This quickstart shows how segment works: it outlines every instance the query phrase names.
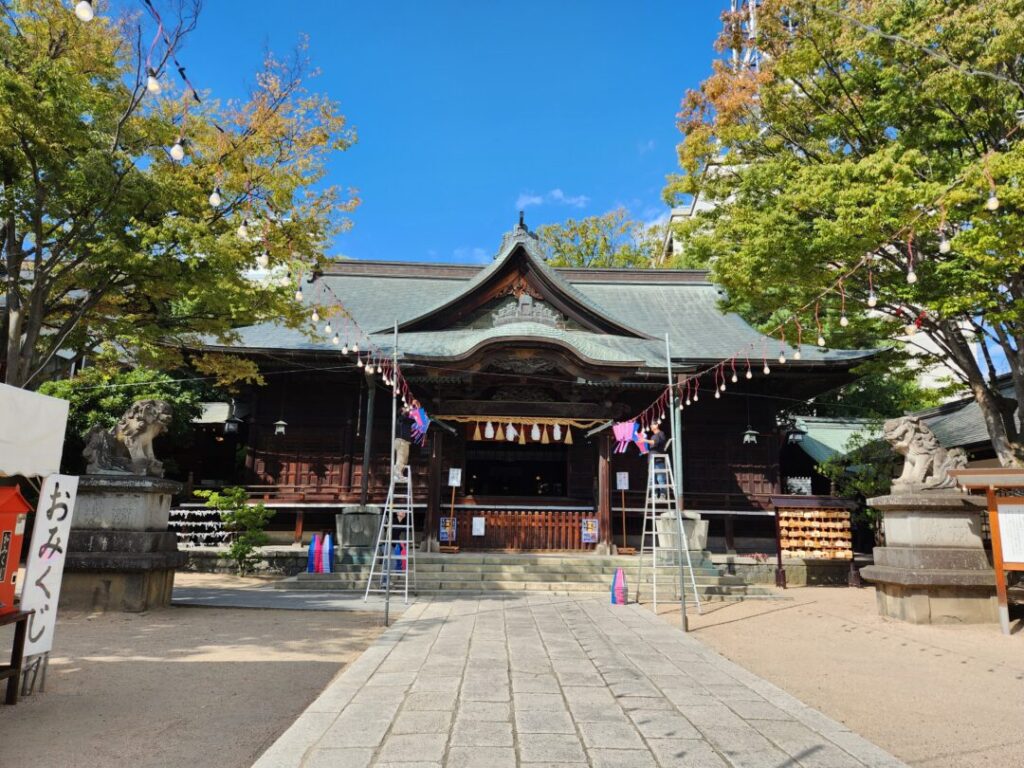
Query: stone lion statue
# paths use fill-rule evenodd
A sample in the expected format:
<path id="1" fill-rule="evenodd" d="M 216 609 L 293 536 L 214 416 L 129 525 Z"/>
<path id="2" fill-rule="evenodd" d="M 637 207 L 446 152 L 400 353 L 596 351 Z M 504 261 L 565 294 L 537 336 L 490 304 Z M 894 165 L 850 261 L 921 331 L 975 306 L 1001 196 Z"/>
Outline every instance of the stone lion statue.
<path id="1" fill-rule="evenodd" d="M 153 440 L 168 429 L 173 413 L 170 404 L 163 400 L 147 399 L 135 402 L 112 429 L 106 430 L 100 426 L 93 427 L 87 435 L 83 455 L 88 463 L 87 472 L 91 474 L 135 474 L 162 477 L 164 473 L 163 464 L 156 457 L 153 450 Z"/>
<path id="2" fill-rule="evenodd" d="M 886 421 L 884 425 L 884 437 L 891 445 L 895 452 L 905 457 L 902 474 L 892 482 L 893 492 L 913 492 L 927 490 L 949 489 L 956 487 L 956 481 L 948 475 L 949 470 L 964 468 L 967 463 L 967 455 L 962 448 L 946 449 L 941 446 L 933 432 L 918 417 L 906 416 Z"/>

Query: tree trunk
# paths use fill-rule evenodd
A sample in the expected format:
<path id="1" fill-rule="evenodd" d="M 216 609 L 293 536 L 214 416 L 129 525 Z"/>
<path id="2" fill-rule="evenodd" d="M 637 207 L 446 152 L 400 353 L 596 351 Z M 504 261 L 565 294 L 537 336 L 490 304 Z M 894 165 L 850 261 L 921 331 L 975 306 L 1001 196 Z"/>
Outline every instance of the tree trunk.
<path id="1" fill-rule="evenodd" d="M 937 333 L 941 335 L 941 341 L 947 348 L 954 362 L 966 376 L 968 385 L 978 404 L 996 456 L 1003 467 L 1024 467 L 1024 447 L 1019 442 L 1012 440 L 1004 418 L 1003 396 L 987 382 L 960 326 L 951 320 L 943 320 L 938 323 Z"/>

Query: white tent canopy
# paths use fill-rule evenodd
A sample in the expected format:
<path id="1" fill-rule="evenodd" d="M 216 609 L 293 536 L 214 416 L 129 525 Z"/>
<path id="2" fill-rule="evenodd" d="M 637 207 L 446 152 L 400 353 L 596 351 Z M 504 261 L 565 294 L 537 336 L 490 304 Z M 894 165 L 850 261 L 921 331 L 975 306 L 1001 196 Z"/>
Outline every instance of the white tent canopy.
<path id="1" fill-rule="evenodd" d="M 0 384 L 0 476 L 45 477 L 59 472 L 69 408 L 68 401 Z"/>

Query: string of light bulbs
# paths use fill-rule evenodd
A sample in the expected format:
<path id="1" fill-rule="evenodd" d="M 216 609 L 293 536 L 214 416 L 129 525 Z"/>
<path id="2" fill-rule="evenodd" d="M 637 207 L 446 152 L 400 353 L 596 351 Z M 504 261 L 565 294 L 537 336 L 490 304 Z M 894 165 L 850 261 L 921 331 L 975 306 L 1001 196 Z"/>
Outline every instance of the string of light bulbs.
<path id="1" fill-rule="evenodd" d="M 875 309 L 879 300 L 875 285 L 873 256 L 870 252 L 852 268 L 839 276 L 827 287 L 761 337 L 762 372 L 766 377 L 772 372 L 767 359 L 767 339 L 778 334 L 782 345 L 778 358 L 779 365 L 786 365 L 787 329 L 792 322 L 796 330 L 797 342 L 793 355 L 793 360 L 800 360 L 803 327 L 798 317 L 813 308 L 815 325 L 818 333 L 817 343 L 820 348 L 827 345 L 820 314 L 822 301 L 832 295 L 838 296 L 840 303 L 839 325 L 846 328 L 850 322 L 847 312 L 847 285 L 851 278 L 866 270 L 867 282 L 866 307 Z M 726 367 L 732 366 L 731 383 L 738 383 L 736 361 L 743 358 L 746 364 L 745 379 L 753 379 L 750 355 L 756 352 L 757 342 L 750 342 L 739 351 L 675 383 L 666 386 L 656 399 L 632 418 L 645 430 L 662 421 L 673 400 L 677 395 L 680 411 L 698 402 L 702 379 L 710 375 L 714 378 L 713 391 L 717 400 L 726 389 Z M 907 223 L 892 233 L 885 242 L 905 241 L 907 248 L 905 280 L 909 286 L 917 283 L 914 244 L 916 225 L 921 219 L 939 212 L 939 253 L 945 255 L 953 251 L 948 235 L 946 197 L 967 179 L 963 173 L 949 184 L 937 200 L 925 207 Z M 890 313 L 898 319 L 905 319 L 904 333 L 909 337 L 920 330 L 929 316 L 927 310 L 913 311 L 900 306 Z M 982 172 L 990 188 L 983 207 L 990 212 L 996 212 L 1000 206 L 996 184 L 988 165 L 990 153 L 982 159 Z M 1022 126 L 1017 125 L 1007 133 L 1004 140 L 1009 140 Z"/>

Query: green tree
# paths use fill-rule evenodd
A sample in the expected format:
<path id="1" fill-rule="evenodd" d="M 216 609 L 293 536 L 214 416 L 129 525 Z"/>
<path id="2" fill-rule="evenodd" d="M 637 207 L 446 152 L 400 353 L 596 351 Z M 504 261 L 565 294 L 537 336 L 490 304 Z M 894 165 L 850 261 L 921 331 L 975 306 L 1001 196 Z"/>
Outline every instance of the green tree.
<path id="1" fill-rule="evenodd" d="M 201 402 L 217 399 L 217 394 L 202 381 L 181 381 L 166 373 L 144 368 L 125 370 L 110 370 L 100 367 L 88 367 L 72 378 L 45 382 L 38 388 L 41 393 L 70 401 L 63 463 L 66 471 L 79 472 L 85 469 L 81 453 L 86 435 L 93 426 L 112 427 L 135 401 L 143 399 L 161 399 L 167 401 L 173 409 L 173 420 L 164 438 L 178 449 L 187 448 L 192 442 L 194 431 L 193 420 L 201 413 Z"/>
<path id="2" fill-rule="evenodd" d="M 892 482 L 899 460 L 887 442 L 880 438 L 883 423 L 879 422 L 872 427 L 852 436 L 845 447 L 845 452 L 831 457 L 817 466 L 817 471 L 831 480 L 836 494 L 841 497 L 855 499 L 861 502 L 857 514 L 872 528 L 876 545 L 883 545 L 881 524 L 883 517 L 882 513 L 865 503 L 867 499 L 885 495 L 890 492 Z"/>
<path id="3" fill-rule="evenodd" d="M 87 353 L 105 344 L 143 364 L 164 368 L 178 366 L 199 335 L 210 334 L 228 344 L 236 327 L 269 319 L 299 325 L 303 312 L 292 298 L 301 275 L 322 263 L 324 246 L 335 233 L 351 224 L 346 216 L 359 200 L 322 182 L 328 158 L 353 144 L 355 136 L 334 101 L 304 89 L 308 66 L 301 48 L 286 62 L 268 55 L 247 98 L 223 103 L 194 91 L 176 74 L 178 49 L 196 23 L 199 0 L 184 0 L 182 17 L 169 23 L 147 59 L 154 30 L 139 14 L 80 22 L 61 0 L 0 0 L 0 275 L 7 299 L 0 320 L 0 366 L 9 385 L 37 388 L 48 363 L 60 349 Z M 255 369 L 202 355 L 192 362 L 201 370 L 233 378 L 256 377 Z M 147 64 L 160 86 L 159 95 L 147 90 Z"/>
<path id="4" fill-rule="evenodd" d="M 796 323 L 816 338 L 815 305 L 828 343 L 843 346 L 898 337 L 913 325 L 938 345 L 938 355 L 979 401 L 997 457 L 1006 465 L 1024 465 L 1024 444 L 1013 416 L 1024 392 L 1024 149 L 1024 98 L 1024 0 L 874 0 L 828 3 L 799 0 L 764 0 L 755 41 L 763 56 L 757 68 L 717 62 L 712 76 L 685 97 L 678 123 L 685 137 L 678 149 L 683 173 L 670 178 L 665 197 L 672 202 L 697 194 L 715 206 L 678 228 L 684 246 L 683 263 L 712 264 L 715 278 L 727 289 L 730 305 L 764 329 L 781 327 L 788 342 L 798 335 Z M 988 349 L 999 349 L 1009 362 L 1016 397 L 1003 398 L 995 385 L 998 367 Z M 727 13 L 720 49 L 738 46 L 739 19 Z M 871 312 L 862 310 L 873 292 L 878 303 Z M 974 355 L 974 342 L 983 342 L 980 362 Z M 838 323 L 845 304 L 849 325 Z"/>
<path id="5" fill-rule="evenodd" d="M 205 507 L 219 511 L 225 529 L 233 533 L 228 550 L 228 555 L 235 563 L 240 577 L 252 570 L 258 560 L 257 549 L 270 541 L 265 529 L 275 512 L 266 508 L 262 503 L 249 504 L 247 491 L 241 487 L 229 487 L 219 491 L 196 491 L 195 495 L 206 500 Z"/>
<path id="6" fill-rule="evenodd" d="M 576 220 L 569 218 L 564 223 L 539 226 L 537 233 L 549 255 L 547 263 L 557 267 L 647 267 L 652 265 L 661 248 L 660 235 L 664 230 L 631 220 L 623 207 L 605 213 Z"/>

